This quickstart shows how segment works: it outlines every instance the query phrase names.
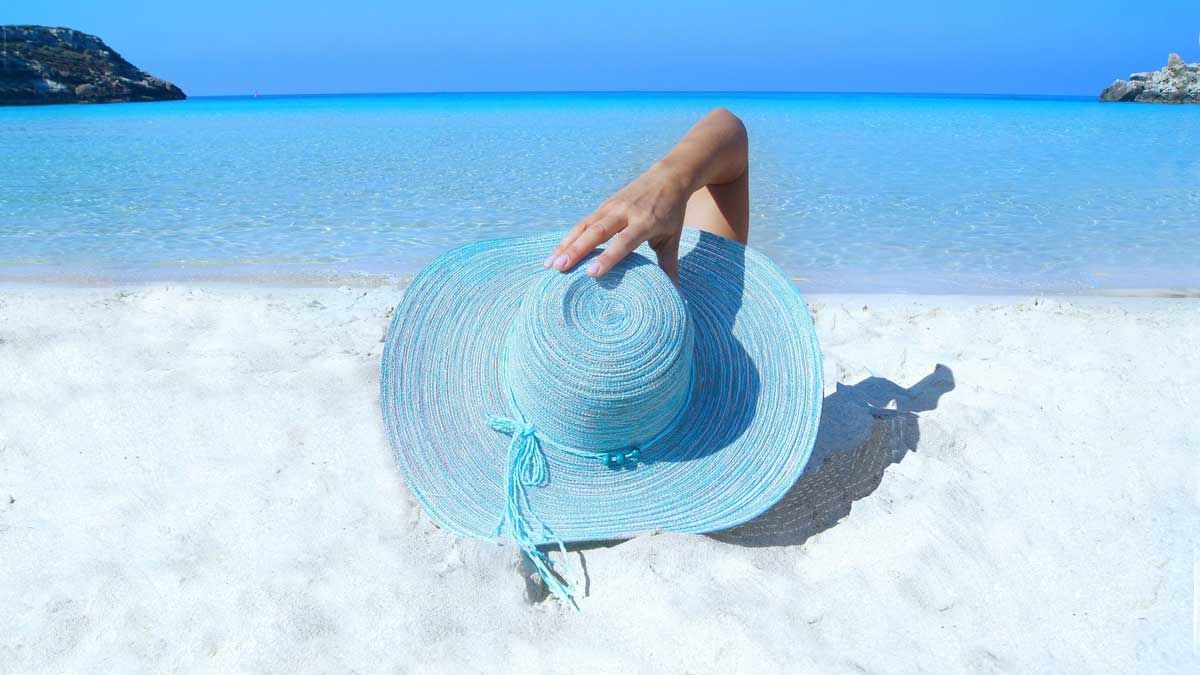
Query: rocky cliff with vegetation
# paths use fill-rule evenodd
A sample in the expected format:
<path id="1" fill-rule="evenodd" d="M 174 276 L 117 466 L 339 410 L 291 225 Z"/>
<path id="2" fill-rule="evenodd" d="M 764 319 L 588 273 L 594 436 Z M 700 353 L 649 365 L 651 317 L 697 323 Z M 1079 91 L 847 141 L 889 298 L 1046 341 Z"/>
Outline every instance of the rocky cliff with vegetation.
<path id="1" fill-rule="evenodd" d="M 0 105 L 158 101 L 185 99 L 185 94 L 175 85 L 150 75 L 131 64 L 97 37 L 66 28 L 0 25 Z"/>
<path id="2" fill-rule="evenodd" d="M 1169 55 L 1167 66 L 1157 71 L 1133 73 L 1128 80 L 1117 80 L 1100 94 L 1100 101 L 1126 101 L 1164 103 L 1200 103 L 1200 63 L 1185 63 L 1179 55 L 1173 53 Z"/>

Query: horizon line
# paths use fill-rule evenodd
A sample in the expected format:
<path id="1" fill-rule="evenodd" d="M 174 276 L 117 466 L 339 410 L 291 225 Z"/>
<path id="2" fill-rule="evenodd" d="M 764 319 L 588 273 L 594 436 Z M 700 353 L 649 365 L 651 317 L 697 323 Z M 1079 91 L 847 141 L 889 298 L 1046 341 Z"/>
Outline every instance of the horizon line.
<path id="1" fill-rule="evenodd" d="M 407 91 L 283 93 L 209 94 L 188 95 L 188 99 L 197 98 L 275 98 L 298 97 L 373 96 L 502 95 L 615 95 L 642 94 L 661 95 L 665 94 L 678 95 L 826 95 L 917 96 L 993 98 L 1021 98 L 1098 100 L 1100 95 L 1066 94 L 1000 93 L 968 92 L 886 91 L 832 91 L 810 90 L 687 90 L 616 89 L 612 90 L 451 90 Z"/>

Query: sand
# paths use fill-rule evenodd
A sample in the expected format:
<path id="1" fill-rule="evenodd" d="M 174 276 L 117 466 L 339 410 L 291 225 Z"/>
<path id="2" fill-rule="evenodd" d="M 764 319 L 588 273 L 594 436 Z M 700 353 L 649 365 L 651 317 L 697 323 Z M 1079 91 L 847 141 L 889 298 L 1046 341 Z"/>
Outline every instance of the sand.
<path id="1" fill-rule="evenodd" d="M 155 284 L 106 288 L 11 285 L 0 289 L 0 672 L 489 672 L 520 668 L 534 672 L 586 672 L 601 668 L 640 672 L 1195 672 L 1200 666 L 1195 620 L 1200 436 L 1200 301 L 1191 298 L 811 296 L 825 356 L 826 410 L 813 462 L 790 496 L 756 522 L 711 537 L 660 533 L 571 553 L 586 570 L 588 595 L 574 614 L 527 581 L 513 546 L 456 539 L 440 532 L 418 508 L 392 462 L 380 421 L 377 397 L 379 351 L 397 289 Z"/>

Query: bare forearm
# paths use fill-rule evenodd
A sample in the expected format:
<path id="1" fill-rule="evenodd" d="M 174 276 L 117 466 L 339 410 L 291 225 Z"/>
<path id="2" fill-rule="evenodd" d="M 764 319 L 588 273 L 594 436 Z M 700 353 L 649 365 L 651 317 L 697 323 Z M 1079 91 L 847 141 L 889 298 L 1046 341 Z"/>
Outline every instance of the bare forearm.
<path id="1" fill-rule="evenodd" d="M 667 155 L 600 205 L 595 211 L 581 220 L 568 232 L 545 260 L 543 266 L 566 272 L 602 244 L 607 244 L 605 249 L 587 268 L 587 274 L 596 277 L 602 276 L 643 242 L 649 243 L 658 256 L 660 266 L 673 279 L 678 280 L 678 251 L 685 213 L 689 213 L 692 197 L 702 190 L 710 205 L 708 218 L 701 217 L 697 227 L 745 243 L 748 231 L 748 142 L 746 130 L 739 119 L 727 110 L 718 108 L 697 122 Z"/>
<path id="2" fill-rule="evenodd" d="M 746 173 L 748 158 L 748 138 L 746 130 L 740 119 L 724 108 L 718 108 L 697 122 L 666 156 L 657 163 L 652 171 L 664 171 L 679 180 L 683 190 L 688 194 L 708 185 L 721 185 L 738 179 Z"/>

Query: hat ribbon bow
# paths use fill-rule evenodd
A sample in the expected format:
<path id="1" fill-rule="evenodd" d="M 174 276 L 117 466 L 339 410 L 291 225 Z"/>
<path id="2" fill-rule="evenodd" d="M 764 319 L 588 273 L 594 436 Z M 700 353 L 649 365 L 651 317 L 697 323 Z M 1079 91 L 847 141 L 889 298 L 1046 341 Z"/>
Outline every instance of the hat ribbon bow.
<path id="1" fill-rule="evenodd" d="M 548 482 L 548 467 L 541 439 L 534 424 L 504 416 L 488 415 L 487 422 L 491 428 L 512 437 L 507 453 L 505 476 L 506 496 L 504 513 L 496 531 L 499 536 L 506 530 L 519 546 L 551 591 L 562 600 L 578 610 L 576 600 L 578 589 L 573 579 L 574 573 L 563 542 L 555 537 L 551 531 L 530 509 L 526 488 L 542 486 Z M 532 536 L 532 525 L 557 543 L 566 565 L 569 569 L 567 574 L 561 573 L 546 553 L 538 549 Z M 524 503 L 526 513 L 522 513 L 521 504 Z"/>

